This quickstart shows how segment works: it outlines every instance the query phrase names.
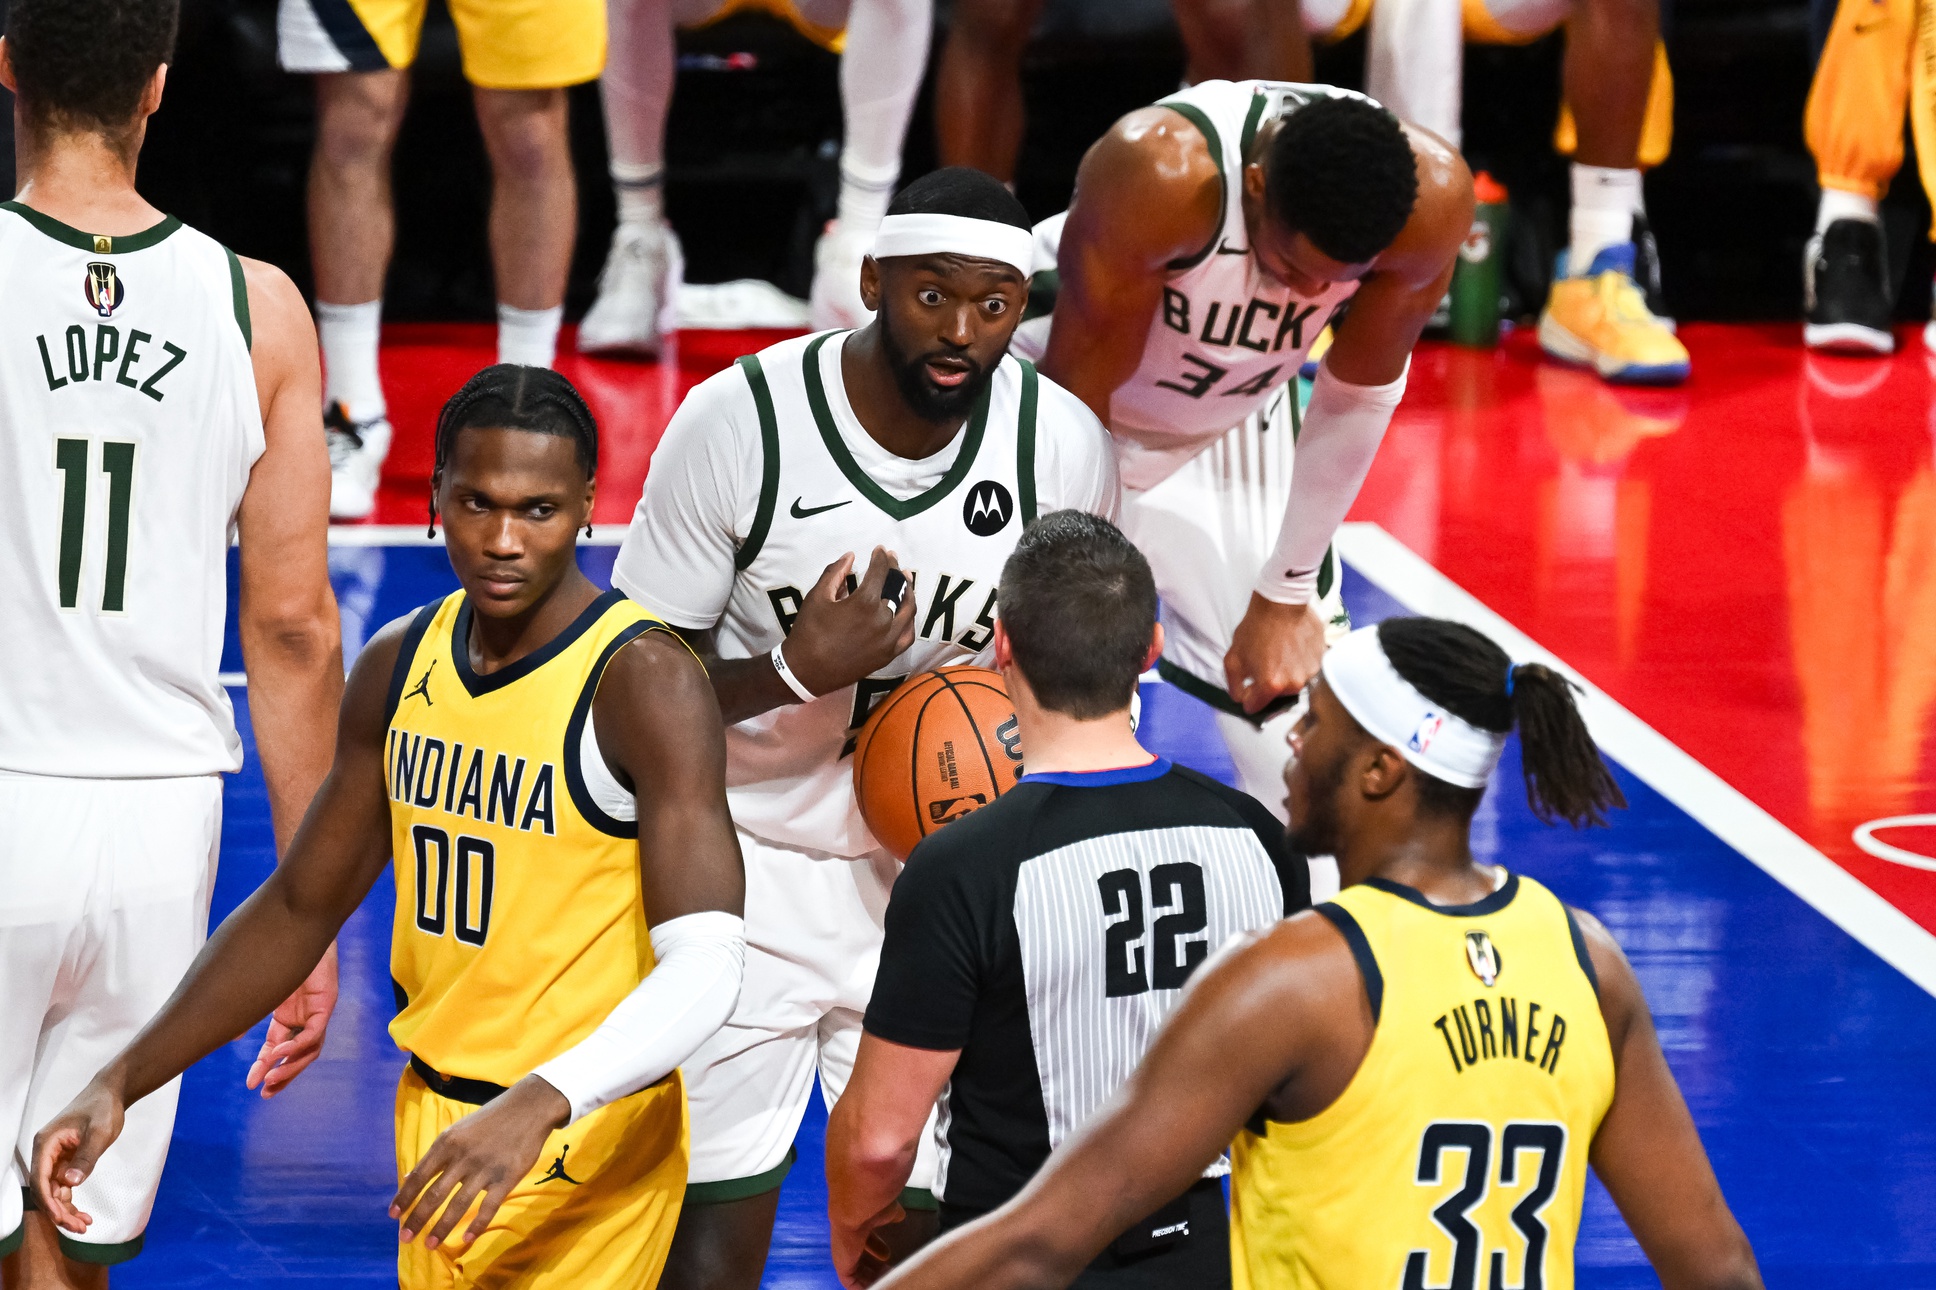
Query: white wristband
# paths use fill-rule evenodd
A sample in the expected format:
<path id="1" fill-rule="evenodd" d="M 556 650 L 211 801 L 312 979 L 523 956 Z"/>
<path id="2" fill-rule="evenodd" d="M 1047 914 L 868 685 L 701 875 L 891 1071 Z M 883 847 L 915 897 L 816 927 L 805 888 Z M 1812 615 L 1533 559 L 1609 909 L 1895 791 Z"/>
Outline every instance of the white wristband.
<path id="1" fill-rule="evenodd" d="M 788 665 L 784 656 L 784 641 L 772 650 L 770 655 L 775 671 L 792 692 L 796 694 L 802 702 L 813 702 L 818 696 L 806 687 Z"/>

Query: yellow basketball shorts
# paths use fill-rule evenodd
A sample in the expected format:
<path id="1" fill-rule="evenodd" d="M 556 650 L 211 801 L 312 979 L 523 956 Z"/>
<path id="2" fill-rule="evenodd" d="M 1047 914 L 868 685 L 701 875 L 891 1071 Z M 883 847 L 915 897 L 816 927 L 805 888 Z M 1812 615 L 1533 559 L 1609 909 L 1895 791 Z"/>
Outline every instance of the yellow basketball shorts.
<path id="1" fill-rule="evenodd" d="M 401 1290 L 489 1290 L 506 1287 L 588 1290 L 634 1290 L 655 1285 L 663 1269 L 682 1205 L 688 1166 L 688 1131 L 683 1087 L 676 1074 L 667 1081 L 605 1107 L 550 1135 L 529 1177 L 513 1189 L 482 1235 L 466 1244 L 461 1220 L 447 1243 L 426 1251 L 421 1237 L 399 1247 L 398 1274 Z M 441 1133 L 478 1107 L 437 1093 L 410 1067 L 404 1069 L 396 1096 L 396 1155 L 399 1180 L 414 1167 Z"/>
<path id="2" fill-rule="evenodd" d="M 588 82 L 602 74 L 607 52 L 606 0 L 447 0 L 457 32 L 465 77 L 475 86 L 488 89 L 553 89 Z M 278 54 L 282 69 L 299 74 L 407 68 L 416 56 L 428 0 L 278 0 Z"/>

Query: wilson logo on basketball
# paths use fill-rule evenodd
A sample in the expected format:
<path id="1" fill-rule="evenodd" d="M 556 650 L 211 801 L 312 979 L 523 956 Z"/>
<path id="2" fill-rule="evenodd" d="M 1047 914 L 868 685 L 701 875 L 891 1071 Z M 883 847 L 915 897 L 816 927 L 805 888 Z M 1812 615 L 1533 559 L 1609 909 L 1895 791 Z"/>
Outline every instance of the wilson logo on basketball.
<path id="1" fill-rule="evenodd" d="M 87 266 L 87 274 L 84 284 L 84 294 L 88 304 L 103 318 L 109 317 L 122 302 L 125 295 L 125 288 L 114 266 L 106 262 L 90 262 Z"/>
<path id="2" fill-rule="evenodd" d="M 1000 482 L 985 480 L 975 484 L 968 493 L 963 505 L 963 521 L 970 532 L 978 536 L 992 536 L 1005 528 L 1013 513 L 1013 501 L 1009 492 Z"/>

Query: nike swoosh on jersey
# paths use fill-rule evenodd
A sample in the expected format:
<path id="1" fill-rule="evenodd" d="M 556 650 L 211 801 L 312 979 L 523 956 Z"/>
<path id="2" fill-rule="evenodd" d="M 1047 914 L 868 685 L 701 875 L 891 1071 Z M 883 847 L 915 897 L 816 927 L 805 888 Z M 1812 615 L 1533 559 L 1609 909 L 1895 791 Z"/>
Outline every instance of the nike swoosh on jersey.
<path id="1" fill-rule="evenodd" d="M 803 519 L 850 504 L 852 498 L 827 505 L 803 509 L 801 503 L 803 498 L 797 497 L 789 510 L 793 518 Z"/>

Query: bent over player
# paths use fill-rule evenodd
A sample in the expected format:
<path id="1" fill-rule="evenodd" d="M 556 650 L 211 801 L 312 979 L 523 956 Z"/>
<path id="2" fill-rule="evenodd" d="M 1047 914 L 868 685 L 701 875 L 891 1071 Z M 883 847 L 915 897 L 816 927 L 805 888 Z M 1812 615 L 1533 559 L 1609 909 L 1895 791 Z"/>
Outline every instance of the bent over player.
<path id="1" fill-rule="evenodd" d="M 571 385 L 546 369 L 500 365 L 479 372 L 446 406 L 438 424 L 434 500 L 462 589 L 383 629 L 358 659 L 347 685 L 336 761 L 281 870 L 221 926 L 168 1006 L 35 1140 L 38 1201 L 69 1232 L 90 1226 L 74 1195 L 143 1095 L 249 1025 L 309 967 L 394 854 L 397 897 L 391 963 L 399 1010 L 390 1033 L 410 1055 L 396 1097 L 400 1284 L 411 1289 L 479 1285 L 634 1287 L 654 1284 L 671 1239 L 686 1180 L 686 1122 L 677 1065 L 730 1014 L 740 983 L 742 874 L 725 804 L 719 715 L 703 670 L 680 639 L 617 592 L 600 593 L 576 566 L 574 537 L 591 513 L 597 427 Z"/>
<path id="2" fill-rule="evenodd" d="M 1759 1288 L 1754 1253 L 1728 1208 L 1662 1052 L 1634 972 L 1605 928 L 1529 878 L 1475 860 L 1469 824 L 1511 729 L 1519 729 L 1528 799 L 1541 818 L 1595 824 L 1622 798 L 1575 708 L 1569 681 L 1538 664 L 1516 665 L 1490 640 L 1461 624 L 1413 617 L 1354 632 L 1329 652 L 1297 730 L 1298 758 L 1288 775 L 1293 848 L 1336 855 L 1346 886 L 1333 901 L 1248 937 L 1201 970 L 1137 1074 L 1007 1207 L 934 1247 L 890 1283 L 894 1288 L 1063 1286 L 1119 1229 L 1186 1184 L 1232 1142 L 1232 1255 L 1235 1287 L 1569 1287 L 1589 1161 L 1667 1287 Z"/>
<path id="3" fill-rule="evenodd" d="M 1332 539 L 1364 478 L 1404 388 L 1411 347 L 1449 284 L 1455 255 L 1472 224 L 1471 178 L 1454 150 L 1357 95 L 1320 86 L 1211 80 L 1125 116 L 1083 159 L 1072 209 L 1038 227 L 1043 254 L 1057 257 L 1059 280 L 1051 324 L 1030 320 L 1024 347 L 1047 345 L 1041 366 L 1106 420 L 1118 443 L 1124 488 L 1124 529 L 1151 560 L 1163 602 L 1165 677 L 1218 709 L 1220 726 L 1245 791 L 1277 807 L 1290 703 L 1316 669 L 1327 635 L 1345 624 Z M 1318 334 L 1350 303 L 1319 369 L 1301 426 L 1292 382 Z"/>
<path id="4" fill-rule="evenodd" d="M 0 205 L 0 587 L 11 647 L 0 702 L 0 1127 L 0 1276 L 9 1287 L 105 1285 L 108 1268 L 139 1253 L 169 1145 L 179 1085 L 163 1077 L 79 1195 L 98 1220 L 86 1233 L 63 1233 L 21 1205 L 32 1133 L 149 1020 L 181 978 L 205 937 L 221 829 L 223 775 L 241 769 L 244 749 L 218 672 L 223 647 L 228 546 L 239 539 L 239 628 L 256 738 L 279 850 L 285 848 L 324 773 L 342 679 L 339 628 L 327 571 L 327 461 L 321 438 L 315 341 L 300 294 L 278 269 L 240 257 L 142 200 L 134 181 L 149 116 L 159 107 L 178 20 L 175 0 L 14 0 L 0 47 L 0 84 L 14 92 L 19 199 Z M 277 1012 L 272 1092 L 316 1057 L 336 996 L 335 961 L 326 936 L 257 1011 L 266 1012 L 315 970 Z"/>
<path id="5" fill-rule="evenodd" d="M 1004 562 L 1035 515 L 1064 507 L 1113 515 L 1118 487 L 1106 432 L 1078 401 L 1005 353 L 1025 299 L 1033 243 L 1022 207 L 997 181 L 976 171 L 950 168 L 914 181 L 893 200 L 863 271 L 863 292 L 876 319 L 858 332 L 826 332 L 775 345 L 698 385 L 671 420 L 614 571 L 614 582 L 706 651 L 727 730 L 729 796 L 747 871 L 748 979 L 735 1017 L 685 1065 L 694 1135 L 691 1188 L 667 1275 L 668 1286 L 757 1286 L 778 1198 L 816 1067 L 830 1105 L 846 1085 L 876 969 L 888 891 L 900 867 L 862 823 L 852 785 L 852 740 L 873 705 L 913 672 L 992 659 L 997 585 Z M 912 1172 L 909 1205 L 933 1209 L 931 1143 Z M 913 585 L 895 604 L 882 599 L 904 567 Z M 910 1239 L 932 1213 L 883 1240 Z M 872 551 L 857 582 L 850 570 Z"/>

